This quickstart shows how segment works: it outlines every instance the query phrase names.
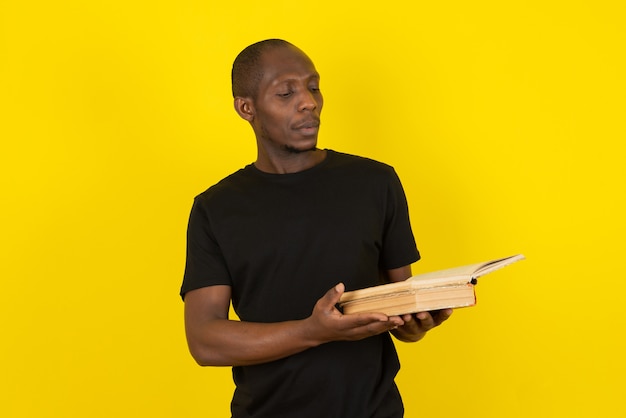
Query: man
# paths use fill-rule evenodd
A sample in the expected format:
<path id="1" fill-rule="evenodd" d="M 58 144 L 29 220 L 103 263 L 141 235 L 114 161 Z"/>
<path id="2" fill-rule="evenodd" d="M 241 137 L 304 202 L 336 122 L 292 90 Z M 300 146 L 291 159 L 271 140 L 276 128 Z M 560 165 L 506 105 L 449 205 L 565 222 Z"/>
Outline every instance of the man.
<path id="1" fill-rule="evenodd" d="M 402 417 L 403 407 L 394 379 L 400 365 L 389 332 L 401 341 L 416 341 L 449 317 L 452 310 L 391 317 L 377 313 L 343 315 L 335 306 L 345 289 L 351 290 L 408 278 L 411 274 L 411 264 L 419 259 L 409 222 L 405 195 L 392 167 L 368 159 L 316 148 L 323 100 L 319 85 L 320 78 L 310 58 L 287 41 L 272 39 L 253 44 L 242 51 L 234 62 L 232 75 L 235 111 L 254 128 L 258 151 L 256 161 L 224 179 L 196 197 L 190 216 L 186 268 L 181 293 L 185 302 L 185 327 L 191 354 L 200 365 L 232 366 L 236 389 L 231 406 L 233 417 Z M 231 301 L 240 321 L 227 319 Z"/>

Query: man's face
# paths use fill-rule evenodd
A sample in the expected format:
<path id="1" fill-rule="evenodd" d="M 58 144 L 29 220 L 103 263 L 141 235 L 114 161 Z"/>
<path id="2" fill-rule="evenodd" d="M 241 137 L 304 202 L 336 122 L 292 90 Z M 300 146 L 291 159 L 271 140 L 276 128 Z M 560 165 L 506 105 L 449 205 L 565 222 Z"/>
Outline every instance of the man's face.
<path id="1" fill-rule="evenodd" d="M 320 115 L 323 104 L 323 98 L 319 88 L 319 75 L 310 59 L 300 51 L 289 47 L 285 47 L 266 51 L 262 57 L 263 75 L 258 87 L 257 97 L 254 101 L 255 116 L 251 122 L 258 137 L 262 144 L 269 152 L 276 151 L 283 153 L 296 153 L 308 151 L 315 149 L 320 122 Z"/>

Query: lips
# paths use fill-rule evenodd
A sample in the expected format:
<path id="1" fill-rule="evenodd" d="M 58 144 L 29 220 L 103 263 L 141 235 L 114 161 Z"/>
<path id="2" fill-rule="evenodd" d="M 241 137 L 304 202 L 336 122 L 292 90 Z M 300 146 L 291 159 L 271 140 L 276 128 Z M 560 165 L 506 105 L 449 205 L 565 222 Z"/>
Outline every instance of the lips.
<path id="1" fill-rule="evenodd" d="M 293 128 L 296 129 L 305 129 L 318 128 L 320 124 L 320 120 L 318 119 L 309 119 L 298 124 Z"/>

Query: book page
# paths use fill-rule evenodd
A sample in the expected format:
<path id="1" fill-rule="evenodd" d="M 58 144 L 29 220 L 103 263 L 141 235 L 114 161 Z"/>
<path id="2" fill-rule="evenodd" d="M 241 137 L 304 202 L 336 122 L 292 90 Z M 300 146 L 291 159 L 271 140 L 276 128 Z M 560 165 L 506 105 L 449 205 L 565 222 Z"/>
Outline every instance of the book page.
<path id="1" fill-rule="evenodd" d="M 467 282 L 494 271 L 519 260 L 524 259 L 523 255 L 520 254 L 499 259 L 447 269 L 416 275 L 411 277 L 406 281 L 417 282 L 415 285 L 420 287 L 433 285 L 438 283 L 445 282 L 450 284 Z"/>
<path id="2" fill-rule="evenodd" d="M 525 259 L 525 257 L 521 254 L 520 254 L 492 261 L 490 262 L 484 263 L 484 265 L 478 269 L 472 277 L 477 278 L 483 275 L 487 274 L 504 267 L 517 261 Z"/>

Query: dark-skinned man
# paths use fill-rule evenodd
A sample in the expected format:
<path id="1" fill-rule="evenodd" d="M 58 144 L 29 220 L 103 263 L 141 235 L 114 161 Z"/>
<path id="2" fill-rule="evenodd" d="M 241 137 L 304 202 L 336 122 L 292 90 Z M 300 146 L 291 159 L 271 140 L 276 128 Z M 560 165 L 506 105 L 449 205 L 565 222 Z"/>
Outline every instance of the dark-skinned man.
<path id="1" fill-rule="evenodd" d="M 390 333 L 403 342 L 417 341 L 451 315 L 452 310 L 391 317 L 378 313 L 344 315 L 335 306 L 343 292 L 387 282 L 404 280 L 411 276 L 411 265 L 420 258 L 410 226 L 406 197 L 393 167 L 372 160 L 317 147 L 323 101 L 319 74 L 307 54 L 284 40 L 272 39 L 252 44 L 240 53 L 233 64 L 232 76 L 235 111 L 253 127 L 258 151 L 256 160 L 196 197 L 189 220 L 186 269 L 180 295 L 184 298 L 186 335 L 192 356 L 202 366 L 232 366 L 236 388 L 231 405 L 232 417 L 356 418 L 403 417 L 403 403 L 394 381 L 400 365 Z M 231 301 L 239 320 L 228 319 Z"/>

